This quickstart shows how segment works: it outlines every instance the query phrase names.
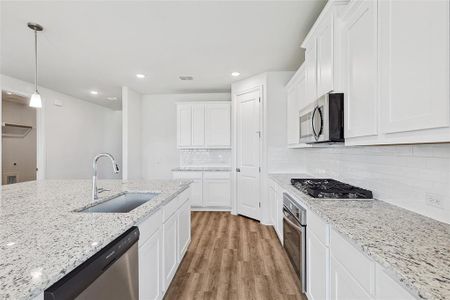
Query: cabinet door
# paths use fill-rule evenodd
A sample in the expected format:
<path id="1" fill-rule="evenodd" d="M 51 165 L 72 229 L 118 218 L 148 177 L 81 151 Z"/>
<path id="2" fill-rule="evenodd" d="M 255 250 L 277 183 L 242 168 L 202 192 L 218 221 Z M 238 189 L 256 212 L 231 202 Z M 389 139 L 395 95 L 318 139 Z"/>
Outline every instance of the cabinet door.
<path id="1" fill-rule="evenodd" d="M 188 147 L 192 146 L 192 109 L 191 105 L 187 104 L 177 104 L 177 135 L 178 147 Z"/>
<path id="2" fill-rule="evenodd" d="M 222 177 L 220 173 L 204 173 L 203 190 L 205 205 L 208 207 L 231 207 L 231 186 L 230 179 L 228 171 L 227 173 L 222 175 Z"/>
<path id="3" fill-rule="evenodd" d="M 178 264 L 177 253 L 177 222 L 178 216 L 175 212 L 163 225 L 163 276 L 163 287 L 166 291 L 177 269 Z"/>
<path id="4" fill-rule="evenodd" d="M 306 97 L 306 105 L 307 105 L 317 100 L 317 74 L 316 43 L 316 39 L 312 38 L 306 45 L 305 58 L 305 67 L 306 83 L 305 87 Z"/>
<path id="5" fill-rule="evenodd" d="M 391 278 L 382 270 L 380 266 L 376 266 L 376 283 L 375 292 L 377 300 L 411 300 L 416 298 L 407 292 L 404 288 Z"/>
<path id="6" fill-rule="evenodd" d="M 191 190 L 191 205 L 195 207 L 200 207 L 204 206 L 203 202 L 202 183 L 202 179 L 192 179 L 193 181 L 190 186 Z"/>
<path id="7" fill-rule="evenodd" d="M 426 0 L 410 1 L 398 1 L 387 0 L 379 1 L 380 47 L 382 126 L 383 133 L 387 134 L 442 127 L 449 127 L 450 122 L 449 95 L 450 80 L 449 75 L 449 1 L 430 1 Z"/>
<path id="8" fill-rule="evenodd" d="M 268 192 L 267 194 L 270 211 L 271 223 L 272 223 L 275 230 L 277 231 L 277 204 L 276 191 L 273 183 L 271 182 L 269 182 L 268 187 Z"/>
<path id="9" fill-rule="evenodd" d="M 329 250 L 326 246 L 324 246 L 311 230 L 308 230 L 307 239 L 307 268 L 308 272 L 307 283 L 308 288 L 307 291 L 310 296 L 308 299 L 315 300 L 320 300 L 327 299 L 328 279 Z"/>
<path id="10" fill-rule="evenodd" d="M 203 104 L 192 104 L 192 146 L 195 147 L 203 147 L 205 144 L 205 105 Z"/>
<path id="11" fill-rule="evenodd" d="M 160 299 L 162 296 L 162 277 L 161 279 L 162 271 L 162 233 L 160 228 L 157 232 L 152 235 L 149 239 L 144 242 L 144 244 L 139 246 L 139 299 L 146 300 L 151 300 Z"/>
<path id="12" fill-rule="evenodd" d="M 202 172 L 197 172 L 187 171 L 183 172 L 179 171 L 175 171 L 174 173 L 173 171 L 173 178 L 176 179 L 186 179 L 191 180 L 193 181 L 190 186 L 191 195 L 190 196 L 191 205 L 195 207 L 200 207 L 204 206 L 203 202 L 202 179 L 203 177 Z"/>
<path id="13" fill-rule="evenodd" d="M 331 260 L 330 266 L 331 272 L 331 288 L 330 295 L 332 300 L 366 300 L 372 299 L 371 297 L 359 284 L 347 271 L 332 255 Z"/>
<path id="14" fill-rule="evenodd" d="M 299 144 L 299 113 L 300 109 L 306 106 L 305 91 L 306 78 L 305 75 L 304 66 L 301 66 L 299 70 L 295 76 L 295 81 L 287 87 L 287 131 L 288 145 L 295 145 Z"/>
<path id="15" fill-rule="evenodd" d="M 345 78 L 345 137 L 350 138 L 378 135 L 378 109 L 377 50 L 378 45 L 377 40 L 377 1 L 355 1 L 353 6 L 344 20 L 343 33 L 344 60 Z"/>
<path id="16" fill-rule="evenodd" d="M 178 214 L 178 262 L 181 262 L 186 252 L 190 242 L 191 238 L 191 212 L 190 207 L 191 205 L 188 199 L 181 207 Z"/>
<path id="17" fill-rule="evenodd" d="M 231 107 L 230 103 L 218 103 L 214 104 L 205 104 L 205 123 L 206 145 L 208 147 L 230 147 L 231 143 L 231 139 L 230 135 L 231 129 Z"/>
<path id="18" fill-rule="evenodd" d="M 329 15 L 323 19 L 322 18 L 321 24 L 318 29 L 316 38 L 317 48 L 317 98 L 333 90 L 334 68 L 334 51 L 333 47 L 334 39 L 333 15 Z"/>
<path id="19" fill-rule="evenodd" d="M 281 189 L 280 189 L 278 185 L 275 191 L 276 191 L 276 203 L 277 205 L 276 210 L 277 218 L 276 216 L 277 221 L 277 225 L 276 228 L 279 240 L 281 241 L 281 244 L 284 244 L 283 229 L 283 194 L 285 191 Z"/>

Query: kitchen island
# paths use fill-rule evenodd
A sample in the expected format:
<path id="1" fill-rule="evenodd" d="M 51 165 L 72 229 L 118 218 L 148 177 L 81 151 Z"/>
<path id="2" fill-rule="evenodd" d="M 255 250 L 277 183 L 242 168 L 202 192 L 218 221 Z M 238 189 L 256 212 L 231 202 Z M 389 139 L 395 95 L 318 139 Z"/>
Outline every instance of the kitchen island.
<path id="1" fill-rule="evenodd" d="M 163 180 L 141 181 L 101 180 L 97 185 L 108 190 L 99 195 L 99 202 L 125 191 L 148 192 L 160 193 L 150 201 L 127 213 L 88 213 L 75 211 L 92 204 L 91 195 L 92 189 L 90 180 L 43 180 L 4 186 L 1 191 L 0 220 L 0 299 L 31 299 L 42 294 L 44 290 L 63 277 L 133 226 L 146 219 L 189 187 L 190 181 L 182 180 Z"/>

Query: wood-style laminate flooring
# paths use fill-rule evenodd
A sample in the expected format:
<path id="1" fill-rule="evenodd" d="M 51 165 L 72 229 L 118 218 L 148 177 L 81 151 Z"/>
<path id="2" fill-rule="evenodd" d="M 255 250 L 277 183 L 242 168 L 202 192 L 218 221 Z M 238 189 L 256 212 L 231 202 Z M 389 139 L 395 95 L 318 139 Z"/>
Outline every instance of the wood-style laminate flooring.
<path id="1" fill-rule="evenodd" d="M 245 300 L 258 299 L 295 299 L 306 300 L 301 295 L 294 271 L 280 243 L 272 226 L 266 226 L 245 217 L 232 215 L 226 212 L 192 212 L 192 236 L 191 243 L 183 260 L 165 296 L 165 300 L 192 299 L 240 299 Z"/>

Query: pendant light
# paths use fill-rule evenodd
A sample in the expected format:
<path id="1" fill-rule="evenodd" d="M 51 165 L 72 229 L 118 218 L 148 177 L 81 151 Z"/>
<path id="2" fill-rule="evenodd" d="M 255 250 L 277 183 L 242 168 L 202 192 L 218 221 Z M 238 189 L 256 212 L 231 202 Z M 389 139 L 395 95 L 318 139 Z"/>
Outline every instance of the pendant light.
<path id="1" fill-rule="evenodd" d="M 30 22 L 26 25 L 28 25 L 28 27 L 34 31 L 35 39 L 35 91 L 32 95 L 30 99 L 29 106 L 32 107 L 37 108 L 41 108 L 42 106 L 42 102 L 41 97 L 38 91 L 38 66 L 37 45 L 37 32 L 43 30 L 42 26 L 36 23 L 32 23 Z"/>

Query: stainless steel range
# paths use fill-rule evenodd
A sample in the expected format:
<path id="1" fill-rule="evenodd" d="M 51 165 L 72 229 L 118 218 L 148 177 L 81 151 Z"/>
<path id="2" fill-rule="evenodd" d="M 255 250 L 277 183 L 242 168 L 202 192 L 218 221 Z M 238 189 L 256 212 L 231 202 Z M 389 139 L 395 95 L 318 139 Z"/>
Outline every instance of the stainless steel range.
<path id="1" fill-rule="evenodd" d="M 291 184 L 304 193 L 309 195 L 314 198 L 321 198 L 344 199 L 373 199 L 372 191 L 368 190 L 357 187 L 332 179 L 304 178 L 291 178 Z"/>

